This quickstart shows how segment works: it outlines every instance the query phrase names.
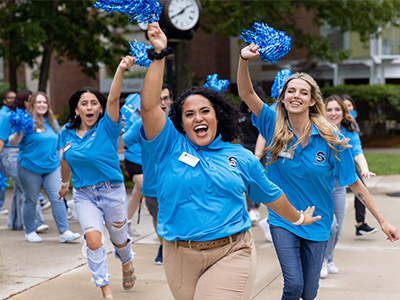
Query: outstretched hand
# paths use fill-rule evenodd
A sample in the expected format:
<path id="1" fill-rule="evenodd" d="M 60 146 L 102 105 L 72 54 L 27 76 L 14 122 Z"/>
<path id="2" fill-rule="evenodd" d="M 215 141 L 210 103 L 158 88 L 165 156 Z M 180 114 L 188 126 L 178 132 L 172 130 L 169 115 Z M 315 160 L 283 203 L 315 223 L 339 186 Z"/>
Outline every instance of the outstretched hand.
<path id="1" fill-rule="evenodd" d="M 166 36 L 160 27 L 158 22 L 154 22 L 156 23 L 149 23 L 148 26 L 148 30 L 147 34 L 150 41 L 155 50 L 158 54 L 161 50 L 167 47 L 167 38 Z"/>
<path id="2" fill-rule="evenodd" d="M 387 240 L 393 242 L 397 240 L 399 240 L 399 236 L 397 230 L 397 228 L 393 226 L 389 223 L 387 222 L 385 222 L 381 224 L 381 228 L 383 232 L 387 235 Z"/>
<path id="3" fill-rule="evenodd" d="M 317 221 L 321 219 L 321 216 L 317 216 L 313 217 L 313 214 L 315 210 L 315 206 L 311 206 L 313 207 L 309 207 L 303 212 L 304 216 L 304 220 L 302 224 L 300 225 L 307 225 Z"/>
<path id="4" fill-rule="evenodd" d="M 252 43 L 247 46 L 243 48 L 242 47 L 241 54 L 242 58 L 248 60 L 246 59 L 251 59 L 256 58 L 260 56 L 260 53 L 258 52 L 259 48 L 259 46 L 253 43 Z"/>

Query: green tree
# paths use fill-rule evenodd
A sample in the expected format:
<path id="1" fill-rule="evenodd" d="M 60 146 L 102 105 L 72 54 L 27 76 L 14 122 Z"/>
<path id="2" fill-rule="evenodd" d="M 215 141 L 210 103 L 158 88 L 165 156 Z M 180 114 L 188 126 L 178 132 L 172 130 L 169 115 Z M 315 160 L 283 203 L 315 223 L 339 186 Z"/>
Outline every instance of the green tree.
<path id="1" fill-rule="evenodd" d="M 18 67 L 25 63 L 32 67 L 36 67 L 36 58 L 41 57 L 38 68 L 39 85 L 37 90 L 46 91 L 51 59 L 54 54 L 60 63 L 66 58 L 78 61 L 83 71 L 89 76 L 94 77 L 99 68 L 99 64 L 105 64 L 111 67 L 116 66 L 116 57 L 127 53 L 129 47 L 122 35 L 125 31 L 117 32 L 115 28 L 126 28 L 128 21 L 126 17 L 120 14 L 106 14 L 93 7 L 94 1 L 89 0 L 71 1 L 54 0 L 48 1 L 40 1 L 28 0 L 24 1 L 9 0 L 0 6 L 0 37 L 2 41 L 0 48 L 0 56 L 4 57 L 8 64 L 10 81 L 10 88 L 16 90 L 17 86 L 16 78 Z"/>
<path id="2" fill-rule="evenodd" d="M 281 0 L 277 1 L 261 0 L 202 0 L 203 16 L 201 27 L 206 32 L 216 31 L 223 35 L 236 37 L 243 28 L 249 29 L 254 21 L 261 21 L 276 29 L 284 31 L 288 34 L 293 36 L 293 42 L 299 48 L 305 48 L 309 50 L 309 59 L 315 58 L 328 60 L 332 62 L 338 62 L 349 57 L 351 53 L 346 50 L 334 48 L 327 37 L 323 37 L 318 34 L 313 34 L 298 21 L 296 11 L 303 10 L 312 13 L 313 23 L 320 27 L 326 25 L 344 32 L 350 31 L 359 33 L 362 41 L 368 41 L 370 34 L 377 34 L 380 27 L 385 25 L 400 26 L 400 0 Z"/>

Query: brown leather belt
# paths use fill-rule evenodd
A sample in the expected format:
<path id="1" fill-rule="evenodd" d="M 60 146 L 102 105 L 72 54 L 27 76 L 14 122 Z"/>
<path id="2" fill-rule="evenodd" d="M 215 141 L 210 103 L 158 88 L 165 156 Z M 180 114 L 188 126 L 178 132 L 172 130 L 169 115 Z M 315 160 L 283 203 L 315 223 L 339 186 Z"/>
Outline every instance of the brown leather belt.
<path id="1" fill-rule="evenodd" d="M 204 250 L 226 245 L 237 241 L 240 234 L 240 232 L 229 236 L 214 240 L 208 241 L 194 242 L 196 241 L 175 241 L 175 244 L 182 247 L 189 248 L 197 250 Z"/>

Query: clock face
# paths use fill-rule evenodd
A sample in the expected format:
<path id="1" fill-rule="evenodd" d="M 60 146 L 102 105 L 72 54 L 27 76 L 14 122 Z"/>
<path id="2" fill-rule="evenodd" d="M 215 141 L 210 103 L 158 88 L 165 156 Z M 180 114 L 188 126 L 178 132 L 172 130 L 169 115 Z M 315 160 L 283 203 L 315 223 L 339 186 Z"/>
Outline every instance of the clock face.
<path id="1" fill-rule="evenodd" d="M 148 24 L 146 23 L 139 23 L 137 24 L 140 29 L 144 31 L 147 31 L 147 28 Z"/>
<path id="2" fill-rule="evenodd" d="M 198 21 L 200 16 L 200 8 L 198 2 L 195 0 L 170 0 L 167 5 L 166 10 L 167 15 L 167 19 L 172 26 L 178 30 L 182 31 L 186 31 L 194 28 Z"/>

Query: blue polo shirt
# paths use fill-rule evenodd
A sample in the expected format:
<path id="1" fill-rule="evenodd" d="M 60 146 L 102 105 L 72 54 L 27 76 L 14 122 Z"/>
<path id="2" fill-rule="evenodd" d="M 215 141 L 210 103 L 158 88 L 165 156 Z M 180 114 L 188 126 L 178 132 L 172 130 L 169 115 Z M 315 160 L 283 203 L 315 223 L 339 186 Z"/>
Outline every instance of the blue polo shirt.
<path id="1" fill-rule="evenodd" d="M 138 113 L 138 110 L 140 110 L 140 95 L 138 94 L 130 94 L 126 99 L 124 104 L 121 108 L 121 113 L 125 118 L 125 122 L 124 129 L 125 133 L 137 119 L 138 120 L 140 117 Z"/>
<path id="2" fill-rule="evenodd" d="M 124 132 L 123 139 L 125 144 L 124 153 L 124 158 L 129 161 L 135 163 L 139 165 L 142 165 L 142 148 L 140 142 L 140 138 L 139 131 L 142 124 L 142 122 L 141 118 L 139 118 L 134 117 L 134 116 L 138 115 L 136 113 L 131 116 L 131 119 L 132 119 L 133 116 L 133 121 L 131 120 L 131 124 L 129 128 L 124 128 Z M 137 132 L 138 137 L 133 140 L 131 139 L 128 140 L 128 143 L 125 143 L 124 137 L 124 135 L 125 137 L 127 132 L 131 132 L 130 135 L 132 135 L 132 132 Z"/>
<path id="3" fill-rule="evenodd" d="M 191 143 L 187 137 L 176 130 L 171 120 L 167 118 L 165 126 L 159 134 L 151 141 L 144 140 L 143 126 L 140 133 L 143 139 L 143 145 L 148 151 L 156 166 L 158 199 L 159 209 L 157 223 L 157 233 L 168 241 L 177 240 L 207 241 L 220 238 L 247 230 L 251 227 L 251 222 L 245 207 L 245 199 L 243 193 L 247 193 L 251 201 L 266 203 L 273 202 L 282 195 L 282 191 L 268 180 L 264 168 L 250 151 L 245 149 L 240 145 L 223 142 L 220 135 L 209 145 L 200 147 Z"/>
<path id="4" fill-rule="evenodd" d="M 123 179 L 118 156 L 118 140 L 122 127 L 122 121 L 121 114 L 118 123 L 113 122 L 106 111 L 104 117 L 97 122 L 95 126 L 85 134 L 82 138 L 76 134 L 76 129 L 66 129 L 67 123 L 63 128 L 61 134 L 61 141 L 63 148 L 63 154 L 62 159 L 67 162 L 72 173 L 72 183 L 75 188 L 79 188 L 87 186 L 92 186 L 102 182 L 110 182 L 114 184 L 122 183 Z"/>
<path id="5" fill-rule="evenodd" d="M 41 174 L 46 174 L 54 171 L 60 166 L 60 161 L 58 151 L 61 147 L 59 137 L 59 127 L 58 122 L 54 119 L 57 128 L 57 132 L 55 132 L 48 122 L 47 116 L 44 117 L 44 130 L 40 129 L 36 129 L 32 134 L 24 134 L 20 143 L 20 149 L 18 155 L 18 160 L 24 168 L 34 173 Z"/>
<path id="6" fill-rule="evenodd" d="M 335 176 L 337 176 L 340 186 L 346 186 L 356 182 L 358 178 L 355 169 L 352 154 L 350 148 L 345 148 L 337 147 L 337 155 L 340 161 L 335 158 L 333 149 L 330 148 L 327 143 L 321 136 L 316 128 L 312 126 L 311 133 L 307 145 L 303 148 L 299 144 L 289 158 L 278 157 L 278 160 L 268 166 L 267 169 L 268 178 L 282 189 L 293 206 L 299 210 L 305 210 L 307 207 L 316 205 L 314 215 L 322 215 L 321 220 L 312 224 L 304 226 L 296 226 L 280 217 L 269 209 L 269 224 L 282 227 L 302 238 L 314 241 L 324 241 L 328 240 L 331 234 L 331 225 L 333 220 L 334 208 L 334 203 L 332 197 Z M 264 105 L 255 124 L 266 141 L 268 146 L 270 144 L 273 136 L 276 113 L 265 104 Z M 296 134 L 291 144 L 295 144 L 298 138 Z"/>
<path id="7" fill-rule="evenodd" d="M 360 154 L 364 154 L 363 153 L 362 147 L 359 135 L 357 132 L 349 132 L 342 124 L 340 131 L 340 132 L 345 138 L 349 138 L 350 139 L 349 144 L 353 145 L 352 146 L 351 150 L 353 157 L 355 157 Z"/>
<path id="8" fill-rule="evenodd" d="M 142 194 L 147 197 L 157 197 L 157 181 L 154 162 L 151 159 L 147 149 L 141 145 L 142 141 L 140 133 L 140 129 L 142 126 L 142 119 L 136 121 L 126 133 L 124 133 L 122 137 L 125 144 L 130 150 L 133 144 L 134 145 L 140 144 L 141 156 L 141 162 L 143 173 Z"/>

